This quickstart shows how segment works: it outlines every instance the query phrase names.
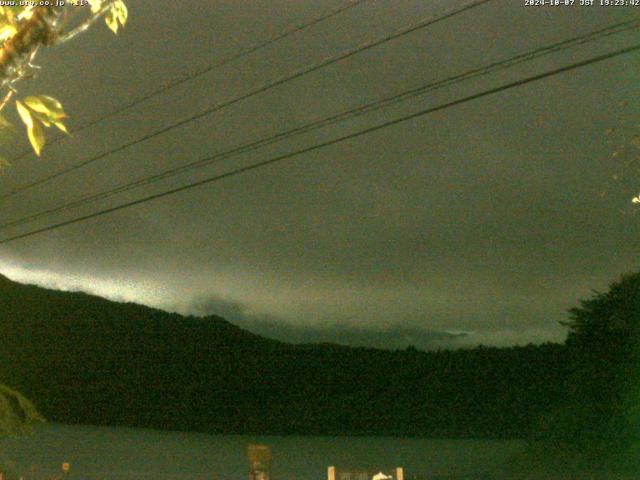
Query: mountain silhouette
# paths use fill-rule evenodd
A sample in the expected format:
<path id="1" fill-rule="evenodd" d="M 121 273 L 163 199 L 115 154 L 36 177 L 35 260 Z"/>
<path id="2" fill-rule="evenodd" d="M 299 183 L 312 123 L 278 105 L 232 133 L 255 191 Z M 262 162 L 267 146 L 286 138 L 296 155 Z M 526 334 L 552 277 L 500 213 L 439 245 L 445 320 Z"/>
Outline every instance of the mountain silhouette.
<path id="1" fill-rule="evenodd" d="M 255 335 L 216 316 L 199 317 L 185 316 L 135 304 L 115 302 L 83 293 L 58 291 L 16 283 L 0 275 L 0 381 L 22 392 L 34 402 L 46 418 L 55 422 L 129 426 L 218 433 L 307 434 L 369 434 L 468 437 L 522 437 L 532 429 L 539 417 L 561 403 L 567 370 L 565 346 L 553 344 L 521 347 L 425 352 L 410 348 L 395 351 L 324 344 L 293 345 Z"/>

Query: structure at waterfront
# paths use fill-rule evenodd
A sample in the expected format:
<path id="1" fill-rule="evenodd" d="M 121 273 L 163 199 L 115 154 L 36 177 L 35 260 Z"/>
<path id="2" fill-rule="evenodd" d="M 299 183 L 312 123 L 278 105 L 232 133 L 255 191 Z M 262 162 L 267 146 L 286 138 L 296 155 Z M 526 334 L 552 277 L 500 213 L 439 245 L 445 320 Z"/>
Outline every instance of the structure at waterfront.
<path id="1" fill-rule="evenodd" d="M 347 468 L 333 466 L 329 466 L 327 480 L 404 480 L 404 473 L 402 467 L 397 467 L 390 469 L 369 469 Z"/>

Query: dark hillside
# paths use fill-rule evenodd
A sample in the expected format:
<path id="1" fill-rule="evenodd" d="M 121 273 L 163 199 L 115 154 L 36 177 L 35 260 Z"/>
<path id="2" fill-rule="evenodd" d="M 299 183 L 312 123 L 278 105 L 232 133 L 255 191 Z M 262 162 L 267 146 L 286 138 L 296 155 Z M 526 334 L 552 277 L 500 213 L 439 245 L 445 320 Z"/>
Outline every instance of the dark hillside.
<path id="1" fill-rule="evenodd" d="M 55 291 L 21 285 L 0 277 L 1 379 L 30 397 L 48 419 L 59 422 L 138 426 L 212 432 L 239 432 L 322 434 L 388 434 L 429 436 L 524 437 L 543 415 L 561 402 L 566 374 L 565 347 L 553 344 L 512 348 L 479 348 L 472 350 L 424 352 L 411 349 L 391 351 L 323 344 L 313 345 L 289 345 L 255 335 L 214 316 L 203 318 L 185 317 L 138 305 L 112 302 L 91 295 Z"/>

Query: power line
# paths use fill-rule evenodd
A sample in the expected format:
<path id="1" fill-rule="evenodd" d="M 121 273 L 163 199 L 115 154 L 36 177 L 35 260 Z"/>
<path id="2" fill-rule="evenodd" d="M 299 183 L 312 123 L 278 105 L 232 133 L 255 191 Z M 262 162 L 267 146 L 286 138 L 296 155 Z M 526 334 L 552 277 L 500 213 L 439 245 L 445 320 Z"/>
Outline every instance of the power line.
<path id="1" fill-rule="evenodd" d="M 97 161 L 172 130 L 179 127 L 200 119 L 213 113 L 284 84 L 378 46 L 450 18 L 493 0 L 474 0 L 438 16 L 431 16 L 417 23 L 345 52 L 302 69 L 294 73 L 221 103 L 216 104 L 201 112 L 190 116 L 103 153 L 17 188 L 6 194 L 0 196 L 0 200 L 4 199 L 52 180 L 66 174 L 84 167 Z"/>
<path id="2" fill-rule="evenodd" d="M 150 92 L 100 116 L 80 126 L 68 129 L 71 135 L 82 131 L 147 101 L 182 84 L 196 79 L 217 69 L 270 46 L 290 36 L 338 15 L 369 0 L 349 0 L 347 4 L 313 18 L 304 23 L 289 28 L 280 33 L 254 45 L 245 48 L 229 56 L 223 58 L 201 69 L 169 82 Z M 58 135 L 46 144 L 50 146 L 68 137 L 64 135 Z M 17 161 L 31 154 L 33 150 L 29 149 L 11 160 Z"/>
<path id="3" fill-rule="evenodd" d="M 636 28 L 640 25 L 640 20 L 632 20 L 611 25 L 592 32 L 531 50 L 442 80 L 431 82 L 416 88 L 357 107 L 342 112 L 295 128 L 236 147 L 226 151 L 151 175 L 123 185 L 94 194 L 85 196 L 67 203 L 1 224 L 0 229 L 19 226 L 50 215 L 81 206 L 141 187 L 198 168 L 202 168 L 217 162 L 273 144 L 300 134 L 305 133 L 378 110 L 410 99 L 425 93 L 514 66 L 537 58 L 601 39 L 608 36 Z"/>
<path id="4" fill-rule="evenodd" d="M 632 46 L 595 57 L 509 83 L 417 112 L 401 117 L 349 134 L 278 156 L 224 173 L 132 201 L 54 224 L 0 240 L 1 244 L 28 237 L 101 216 L 200 186 L 218 181 L 254 170 L 349 140 L 418 118 L 435 112 L 440 111 L 481 98 L 576 69 L 640 50 L 640 43 Z"/>

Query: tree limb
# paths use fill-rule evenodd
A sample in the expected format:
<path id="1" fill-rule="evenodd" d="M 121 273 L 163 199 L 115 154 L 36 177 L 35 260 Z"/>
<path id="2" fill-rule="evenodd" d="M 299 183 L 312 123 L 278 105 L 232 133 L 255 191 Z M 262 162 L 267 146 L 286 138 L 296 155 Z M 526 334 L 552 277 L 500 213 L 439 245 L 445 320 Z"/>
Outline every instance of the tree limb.
<path id="1" fill-rule="evenodd" d="M 0 103 L 0 112 L 3 110 L 10 100 L 14 92 L 13 90 L 9 90 Z"/>
<path id="2" fill-rule="evenodd" d="M 52 45 L 56 39 L 55 26 L 60 16 L 62 7 L 47 6 L 34 8 L 32 16 L 21 25 L 17 33 L 3 44 L 0 50 L 0 87 L 4 87 L 21 77 L 25 64 L 29 63 L 38 47 L 42 45 Z"/>
<path id="3" fill-rule="evenodd" d="M 110 10 L 117 0 L 112 0 L 107 3 L 90 17 L 67 33 L 62 33 L 56 37 L 56 43 L 63 43 L 74 38 L 77 35 L 82 33 L 92 26 L 95 22 L 106 14 Z"/>

